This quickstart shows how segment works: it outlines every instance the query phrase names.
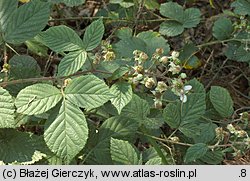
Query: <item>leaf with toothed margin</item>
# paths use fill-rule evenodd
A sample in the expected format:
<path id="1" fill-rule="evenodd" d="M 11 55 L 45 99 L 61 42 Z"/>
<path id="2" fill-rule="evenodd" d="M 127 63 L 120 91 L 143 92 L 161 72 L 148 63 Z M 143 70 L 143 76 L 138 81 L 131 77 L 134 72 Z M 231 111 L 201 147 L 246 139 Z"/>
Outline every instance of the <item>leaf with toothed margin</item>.
<path id="1" fill-rule="evenodd" d="M 105 83 L 105 82 L 93 75 L 85 75 L 72 80 L 72 81 L 66 88 L 64 94 L 65 92 L 66 99 L 67 99 L 74 104 L 80 107 L 91 109 L 101 106 L 113 97 L 113 96 L 110 92 L 109 88 Z"/>
<path id="2" fill-rule="evenodd" d="M 38 83 L 40 84 L 35 84 L 27 87 L 23 89 L 19 92 L 15 101 L 15 104 L 17 108 L 17 112 L 19 113 L 31 115 L 44 113 L 45 112 L 52 108 L 61 100 L 62 96 L 61 92 L 56 87 L 52 86 L 53 85 Z"/>
<path id="3" fill-rule="evenodd" d="M 88 136 L 88 128 L 86 120 L 84 115 L 82 111 L 77 107 L 68 101 L 69 100 L 64 99 L 59 109 L 57 109 L 51 114 L 46 123 L 45 126 L 44 138 L 47 145 L 51 151 L 61 158 L 68 164 L 84 147 L 86 143 Z"/>

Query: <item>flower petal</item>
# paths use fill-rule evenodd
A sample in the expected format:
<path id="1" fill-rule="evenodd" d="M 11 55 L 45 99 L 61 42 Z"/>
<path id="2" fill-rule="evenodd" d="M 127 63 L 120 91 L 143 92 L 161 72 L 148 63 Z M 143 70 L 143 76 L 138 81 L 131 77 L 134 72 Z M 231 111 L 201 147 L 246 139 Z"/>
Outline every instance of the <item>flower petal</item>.
<path id="1" fill-rule="evenodd" d="M 192 86 L 190 85 L 185 85 L 184 87 L 184 91 L 186 91 L 186 92 L 192 89 Z"/>
<path id="2" fill-rule="evenodd" d="M 181 94 L 183 95 L 180 95 L 180 99 L 184 104 L 187 100 L 187 96 L 185 94 Z"/>

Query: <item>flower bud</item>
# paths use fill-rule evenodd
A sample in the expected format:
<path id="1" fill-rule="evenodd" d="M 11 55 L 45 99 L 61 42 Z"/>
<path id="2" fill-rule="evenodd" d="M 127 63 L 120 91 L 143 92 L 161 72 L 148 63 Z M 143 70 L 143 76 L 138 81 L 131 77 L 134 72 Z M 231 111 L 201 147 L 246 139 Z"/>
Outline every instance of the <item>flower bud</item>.
<path id="1" fill-rule="evenodd" d="M 144 80 L 145 84 L 145 88 L 146 87 L 150 89 L 155 85 L 155 82 L 153 78 L 145 78 Z"/>
<path id="2" fill-rule="evenodd" d="M 164 56 L 160 58 L 160 62 L 164 64 L 168 63 L 169 59 L 167 56 Z"/>
<path id="3" fill-rule="evenodd" d="M 179 52 L 175 51 L 173 51 L 171 55 L 173 59 L 175 59 L 179 57 Z"/>
<path id="4" fill-rule="evenodd" d="M 154 103 L 154 107 L 157 109 L 162 109 L 162 101 L 158 99 L 155 99 Z"/>
<path id="5" fill-rule="evenodd" d="M 164 53 L 164 49 L 162 48 L 157 48 L 155 52 L 159 55 L 162 55 Z"/>
<path id="6" fill-rule="evenodd" d="M 167 86 L 165 82 L 161 81 L 160 80 L 157 84 L 156 90 L 160 92 L 161 93 L 167 90 Z"/>
<path id="7" fill-rule="evenodd" d="M 115 58 L 115 53 L 113 51 L 109 51 L 105 53 L 104 58 L 105 61 L 113 61 Z"/>

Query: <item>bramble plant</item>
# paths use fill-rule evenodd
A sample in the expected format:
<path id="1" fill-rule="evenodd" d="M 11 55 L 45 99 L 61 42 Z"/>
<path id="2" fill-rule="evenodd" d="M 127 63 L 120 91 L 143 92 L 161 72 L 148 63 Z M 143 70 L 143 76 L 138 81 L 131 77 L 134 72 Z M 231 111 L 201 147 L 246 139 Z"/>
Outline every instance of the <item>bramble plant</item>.
<path id="1" fill-rule="evenodd" d="M 210 38 L 198 43 L 186 33 L 196 30 L 206 20 L 206 16 L 194 4 L 186 2 L 186 6 L 170 1 L 161 4 L 156 1 L 133 0 L 110 1 L 106 4 L 98 3 L 98 12 L 91 17 L 68 17 L 62 13 L 73 14 L 70 7 L 77 6 L 80 10 L 86 0 L 0 0 L 0 48 L 2 67 L 0 77 L 0 164 L 122 164 L 145 165 L 176 164 L 222 164 L 229 160 L 241 158 L 249 154 L 250 142 L 249 105 L 237 108 L 228 90 L 220 85 L 212 84 L 218 73 L 207 84 L 200 80 L 205 73 L 210 60 L 216 49 L 212 46 L 220 46 L 219 55 L 211 67 L 219 65 L 219 72 L 227 62 L 231 61 L 232 66 L 243 64 L 245 68 L 250 65 L 250 0 L 236 0 L 222 13 L 208 20 L 213 22 Z M 248 73 L 238 68 L 241 73 L 237 80 L 242 76 L 246 80 L 249 88 L 250 81 Z M 205 64 L 202 60 L 209 48 L 211 50 Z M 202 69 L 199 77 L 191 73 Z M 249 95 L 240 94 L 249 101 Z M 218 58 L 225 60 L 220 64 Z M 178 43 L 178 48 L 171 44 Z M 87 25 L 83 26 L 86 19 Z"/>

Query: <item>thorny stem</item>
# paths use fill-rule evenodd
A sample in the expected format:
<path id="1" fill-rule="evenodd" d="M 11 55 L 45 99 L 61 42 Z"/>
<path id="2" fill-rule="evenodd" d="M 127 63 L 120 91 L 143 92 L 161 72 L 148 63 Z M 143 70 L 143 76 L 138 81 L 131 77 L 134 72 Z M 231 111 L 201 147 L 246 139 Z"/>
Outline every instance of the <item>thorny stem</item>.
<path id="1" fill-rule="evenodd" d="M 24 83 L 31 82 L 48 81 L 52 81 L 60 79 L 66 79 L 71 77 L 83 75 L 89 73 L 97 73 L 112 74 L 112 73 L 100 70 L 86 70 L 88 71 L 77 72 L 77 73 L 66 76 L 52 77 L 46 77 L 32 78 L 24 79 L 14 80 L 6 82 L 4 82 L 0 83 L 0 87 L 5 87 L 3 86 L 10 85 Z"/>
<path id="2" fill-rule="evenodd" d="M 185 143 L 181 142 L 176 142 L 169 139 L 166 139 L 160 138 L 150 135 L 140 132 L 138 132 L 138 133 L 151 138 L 162 142 L 170 143 L 179 145 L 186 146 L 190 147 L 194 145 L 194 144 Z M 231 143 L 219 145 L 220 144 L 211 145 L 207 147 L 210 149 L 212 149 L 224 147 L 230 147 L 236 144 L 238 145 L 242 145 L 246 143 L 242 142 L 234 142 L 233 144 Z"/>

